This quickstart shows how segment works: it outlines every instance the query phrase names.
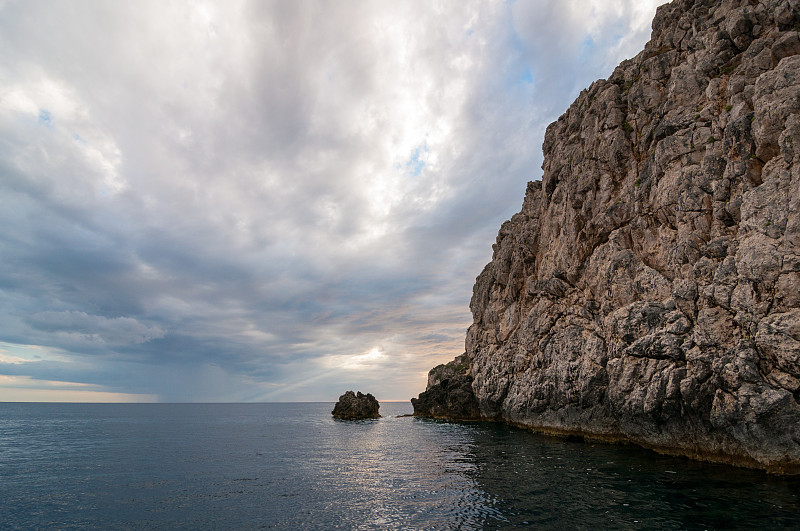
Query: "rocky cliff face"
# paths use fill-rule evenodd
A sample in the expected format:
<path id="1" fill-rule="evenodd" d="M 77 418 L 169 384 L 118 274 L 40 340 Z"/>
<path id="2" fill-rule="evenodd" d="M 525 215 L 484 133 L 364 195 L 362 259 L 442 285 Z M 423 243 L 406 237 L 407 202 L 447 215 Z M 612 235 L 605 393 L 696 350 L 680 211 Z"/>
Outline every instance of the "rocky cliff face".
<path id="1" fill-rule="evenodd" d="M 470 361 L 465 353 L 448 364 L 439 365 L 430 371 L 428 377 L 427 390 L 415 399 L 411 399 L 415 415 L 456 420 L 473 420 L 482 418 L 476 397 L 472 389 L 474 379 L 469 372 Z"/>
<path id="2" fill-rule="evenodd" d="M 677 0 L 658 9 L 651 40 L 639 55 L 620 64 L 609 79 L 594 82 L 546 132 L 542 181 L 529 183 L 521 212 L 501 226 L 491 261 L 477 279 L 471 304 L 474 322 L 467 332 L 465 359 L 449 365 L 454 378 L 470 379 L 480 418 L 501 420 L 549 432 L 631 442 L 666 452 L 789 473 L 800 473 L 800 37 L 800 0 Z M 447 389 L 433 380 L 419 399 L 416 414 L 466 418 L 461 411 L 448 415 Z"/>

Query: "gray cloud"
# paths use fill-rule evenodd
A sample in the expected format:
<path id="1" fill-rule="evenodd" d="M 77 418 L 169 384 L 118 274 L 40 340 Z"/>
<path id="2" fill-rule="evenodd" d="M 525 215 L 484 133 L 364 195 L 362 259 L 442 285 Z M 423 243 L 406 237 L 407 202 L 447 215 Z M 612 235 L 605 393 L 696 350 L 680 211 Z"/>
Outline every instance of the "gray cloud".
<path id="1" fill-rule="evenodd" d="M 427 369 L 461 352 L 473 281 L 491 255 L 491 245 L 501 222 L 519 209 L 527 180 L 539 178 L 543 130 L 584 86 L 643 45 L 656 3 L 618 3 L 555 1 L 501 3 L 355 2 L 8 2 L 0 4 L 0 221 L 0 339 L 17 353 L 0 359 L 0 373 L 44 381 L 82 382 L 110 392 L 153 394 L 164 400 L 330 400 L 349 387 L 378 390 L 381 399 L 403 399 L 421 391 Z"/>
<path id="2" fill-rule="evenodd" d="M 31 315 L 26 319 L 32 328 L 49 333 L 57 334 L 79 343 L 87 342 L 114 345 L 123 345 L 144 343 L 164 336 L 166 332 L 157 326 L 147 325 L 129 317 L 108 318 L 101 316 L 91 315 L 78 311 L 70 311 L 60 312 L 46 311 Z"/>

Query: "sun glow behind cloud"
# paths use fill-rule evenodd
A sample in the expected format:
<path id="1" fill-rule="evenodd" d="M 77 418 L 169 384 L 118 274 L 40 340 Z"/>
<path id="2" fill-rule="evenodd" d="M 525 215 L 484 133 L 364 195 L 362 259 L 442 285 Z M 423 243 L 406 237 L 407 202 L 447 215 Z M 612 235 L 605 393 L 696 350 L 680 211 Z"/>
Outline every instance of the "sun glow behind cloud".
<path id="1" fill-rule="evenodd" d="M 349 370 L 353 370 L 376 369 L 380 368 L 381 362 L 386 358 L 379 348 L 375 347 L 364 354 L 333 356 L 326 360 L 325 365 L 330 368 Z"/>
<path id="2" fill-rule="evenodd" d="M 462 352 L 472 282 L 488 259 L 499 224 L 519 208 L 526 182 L 540 175 L 542 132 L 580 90 L 644 44 L 656 2 L 519 1 L 515 2 L 139 2 L 133 3 L 11 2 L 0 5 L 0 178 L 0 340 L 0 373 L 14 379 L 0 385 L 4 397 L 85 397 L 176 401 L 329 400 L 348 388 L 379 389 L 383 399 L 404 399 L 424 389 L 426 370 Z M 79 387 L 54 386 L 47 382 L 73 382 Z"/>

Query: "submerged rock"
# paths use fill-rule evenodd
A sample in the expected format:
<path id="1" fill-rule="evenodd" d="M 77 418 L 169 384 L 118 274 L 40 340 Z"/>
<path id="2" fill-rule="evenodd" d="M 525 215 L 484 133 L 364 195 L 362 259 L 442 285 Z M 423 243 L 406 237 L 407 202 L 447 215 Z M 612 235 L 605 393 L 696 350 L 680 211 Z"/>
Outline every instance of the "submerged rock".
<path id="1" fill-rule="evenodd" d="M 379 410 L 380 406 L 379 403 L 372 394 L 368 393 L 366 395 L 360 392 L 347 391 L 345 394 L 341 395 L 332 412 L 333 417 L 344 419 L 361 419 L 380 418 Z"/>
<path id="2" fill-rule="evenodd" d="M 474 398 L 480 418 L 505 421 L 546 432 L 636 443 L 659 451 L 783 473 L 800 473 L 800 97 L 800 1 L 790 0 L 676 0 L 658 8 L 651 39 L 639 55 L 620 64 L 608 80 L 595 81 L 546 132 L 542 181 L 528 184 L 521 211 L 500 227 L 492 260 L 477 278 L 470 305 L 474 320 L 466 335 L 466 353 L 453 363 L 432 370 L 427 389 L 414 404 L 416 414 L 463 419 Z"/>

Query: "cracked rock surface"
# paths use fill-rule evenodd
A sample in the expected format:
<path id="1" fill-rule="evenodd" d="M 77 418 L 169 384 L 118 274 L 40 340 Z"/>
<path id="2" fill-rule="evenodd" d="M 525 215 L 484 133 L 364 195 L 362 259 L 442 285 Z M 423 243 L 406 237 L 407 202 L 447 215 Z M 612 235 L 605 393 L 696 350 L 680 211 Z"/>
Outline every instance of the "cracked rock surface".
<path id="1" fill-rule="evenodd" d="M 786 473 L 800 473 L 800 37 L 800 0 L 676 0 L 657 9 L 651 40 L 639 55 L 620 64 L 608 80 L 595 81 L 546 132 L 542 181 L 529 183 L 521 211 L 500 227 L 492 260 L 477 278 L 470 306 L 475 320 L 467 333 L 465 355 L 432 371 L 427 390 L 414 404 L 416 415 L 500 420 L 548 432 L 635 443 L 664 452 Z M 452 401 L 448 389 L 463 390 L 465 381 L 474 394 L 475 409 L 464 396 Z"/>

